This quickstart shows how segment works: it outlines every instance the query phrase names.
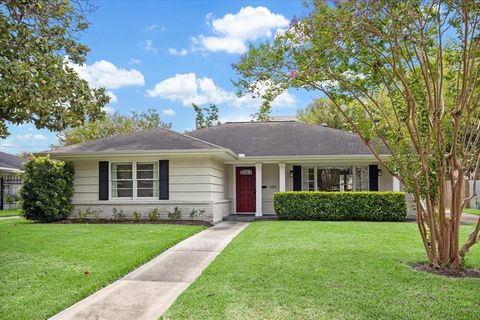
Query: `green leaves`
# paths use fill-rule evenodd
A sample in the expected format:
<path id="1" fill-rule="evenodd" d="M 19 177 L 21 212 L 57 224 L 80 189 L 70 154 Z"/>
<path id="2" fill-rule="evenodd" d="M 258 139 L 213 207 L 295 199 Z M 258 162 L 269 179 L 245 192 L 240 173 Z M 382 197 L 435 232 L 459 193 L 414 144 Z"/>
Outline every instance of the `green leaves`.
<path id="1" fill-rule="evenodd" d="M 274 205 L 275 211 L 279 218 L 283 220 L 331 220 L 336 221 L 351 220 L 374 221 L 404 221 L 407 213 L 405 193 L 397 192 L 277 192 L 274 196 Z"/>
<path id="2" fill-rule="evenodd" d="M 104 89 L 93 89 L 72 70 L 67 65 L 67 59 L 75 64 L 85 62 L 85 55 L 90 49 L 77 41 L 78 32 L 86 29 L 88 25 L 84 14 L 92 9 L 88 2 L 71 5 L 68 1 L 58 0 L 39 1 L 35 0 L 23 2 L 8 0 L 0 3 L 0 124 L 0 137 L 5 137 L 9 134 L 6 127 L 7 123 L 19 124 L 32 123 L 38 128 L 46 128 L 53 131 L 60 131 L 83 123 L 89 118 L 97 118 L 103 116 L 102 107 L 109 102 Z"/>
<path id="3" fill-rule="evenodd" d="M 25 172 L 22 177 L 23 184 L 20 191 L 22 215 L 27 219 L 42 222 L 52 222 L 66 218 L 70 213 L 73 207 L 71 200 L 74 190 L 73 183 L 75 172 L 71 164 L 61 161 L 56 161 L 52 160 L 48 157 L 33 157 L 24 164 Z"/>
<path id="4" fill-rule="evenodd" d="M 148 111 L 139 113 L 132 111 L 131 115 L 127 116 L 116 113 L 99 118 L 90 120 L 83 124 L 79 123 L 77 127 L 67 129 L 59 134 L 59 140 L 62 145 L 68 145 L 86 142 L 106 137 L 131 133 L 137 131 L 159 127 L 166 128 L 170 128 L 172 123 L 166 123 L 162 121 L 158 112 L 154 109 L 149 109 Z"/>

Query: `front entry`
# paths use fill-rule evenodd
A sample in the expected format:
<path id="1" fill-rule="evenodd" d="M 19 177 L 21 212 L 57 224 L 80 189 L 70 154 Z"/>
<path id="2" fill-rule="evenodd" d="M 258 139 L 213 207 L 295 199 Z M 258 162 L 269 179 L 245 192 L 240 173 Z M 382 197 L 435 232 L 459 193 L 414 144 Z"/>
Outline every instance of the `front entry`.
<path id="1" fill-rule="evenodd" d="M 255 167 L 236 167 L 236 208 L 237 212 L 256 212 L 256 201 L 255 196 L 256 190 L 256 184 Z"/>

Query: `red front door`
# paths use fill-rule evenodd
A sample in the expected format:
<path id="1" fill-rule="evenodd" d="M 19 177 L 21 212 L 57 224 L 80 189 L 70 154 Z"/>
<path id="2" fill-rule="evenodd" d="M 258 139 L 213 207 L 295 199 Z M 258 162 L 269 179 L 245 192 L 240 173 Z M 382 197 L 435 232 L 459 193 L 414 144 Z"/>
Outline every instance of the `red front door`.
<path id="1" fill-rule="evenodd" d="M 256 208 L 255 193 L 255 167 L 236 167 L 236 208 L 237 212 L 255 212 Z"/>

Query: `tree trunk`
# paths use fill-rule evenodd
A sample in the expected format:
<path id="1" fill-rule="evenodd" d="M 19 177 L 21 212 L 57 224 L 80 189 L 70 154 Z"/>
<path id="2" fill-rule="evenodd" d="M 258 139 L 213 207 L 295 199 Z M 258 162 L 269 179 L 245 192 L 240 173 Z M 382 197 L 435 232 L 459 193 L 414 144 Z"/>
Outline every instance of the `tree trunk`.
<path id="1" fill-rule="evenodd" d="M 457 171 L 452 177 L 450 189 L 445 188 L 446 183 L 442 180 L 438 191 L 437 202 L 435 206 L 429 206 L 425 205 L 425 199 L 421 195 L 420 188 L 417 186 L 414 194 L 417 205 L 417 221 L 430 265 L 437 268 L 446 268 L 458 270 L 463 266 L 463 257 L 460 253 L 459 231 L 461 215 L 466 197 L 464 192 L 465 180 L 464 173 L 460 170 L 456 170 Z M 448 191 L 450 198 L 450 210 L 445 209 L 444 206 L 447 196 Z"/>

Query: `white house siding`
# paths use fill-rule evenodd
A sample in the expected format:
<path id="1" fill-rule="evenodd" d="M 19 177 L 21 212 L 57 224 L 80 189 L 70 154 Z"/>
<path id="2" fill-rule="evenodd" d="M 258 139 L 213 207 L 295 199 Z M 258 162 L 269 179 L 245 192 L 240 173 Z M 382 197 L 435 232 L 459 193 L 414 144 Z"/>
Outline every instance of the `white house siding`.
<path id="1" fill-rule="evenodd" d="M 264 164 L 262 167 L 262 206 L 263 214 L 274 214 L 275 212 L 273 205 L 273 199 L 274 193 L 279 191 L 279 164 Z"/>
<path id="2" fill-rule="evenodd" d="M 160 218 L 166 218 L 169 212 L 177 205 L 182 211 L 182 219 L 190 219 L 191 209 L 206 210 L 201 216 L 197 215 L 194 219 L 212 222 L 217 222 L 224 216 L 230 213 L 225 207 L 230 208 L 230 202 L 225 197 L 225 172 L 223 162 L 207 157 L 161 157 L 148 156 L 132 157 L 107 157 L 100 159 L 84 159 L 72 161 L 75 169 L 75 178 L 74 183 L 75 191 L 72 201 L 75 206 L 72 217 L 78 216 L 78 209 L 83 210 L 87 208 L 103 210 L 101 217 L 111 218 L 113 208 L 124 210 L 129 217 L 133 215 L 133 209 L 146 214 L 155 208 L 159 208 Z M 114 199 L 102 201 L 98 200 L 99 183 L 98 171 L 99 161 L 122 162 L 140 161 L 145 162 L 163 160 L 169 160 L 169 200 L 144 200 Z"/>

